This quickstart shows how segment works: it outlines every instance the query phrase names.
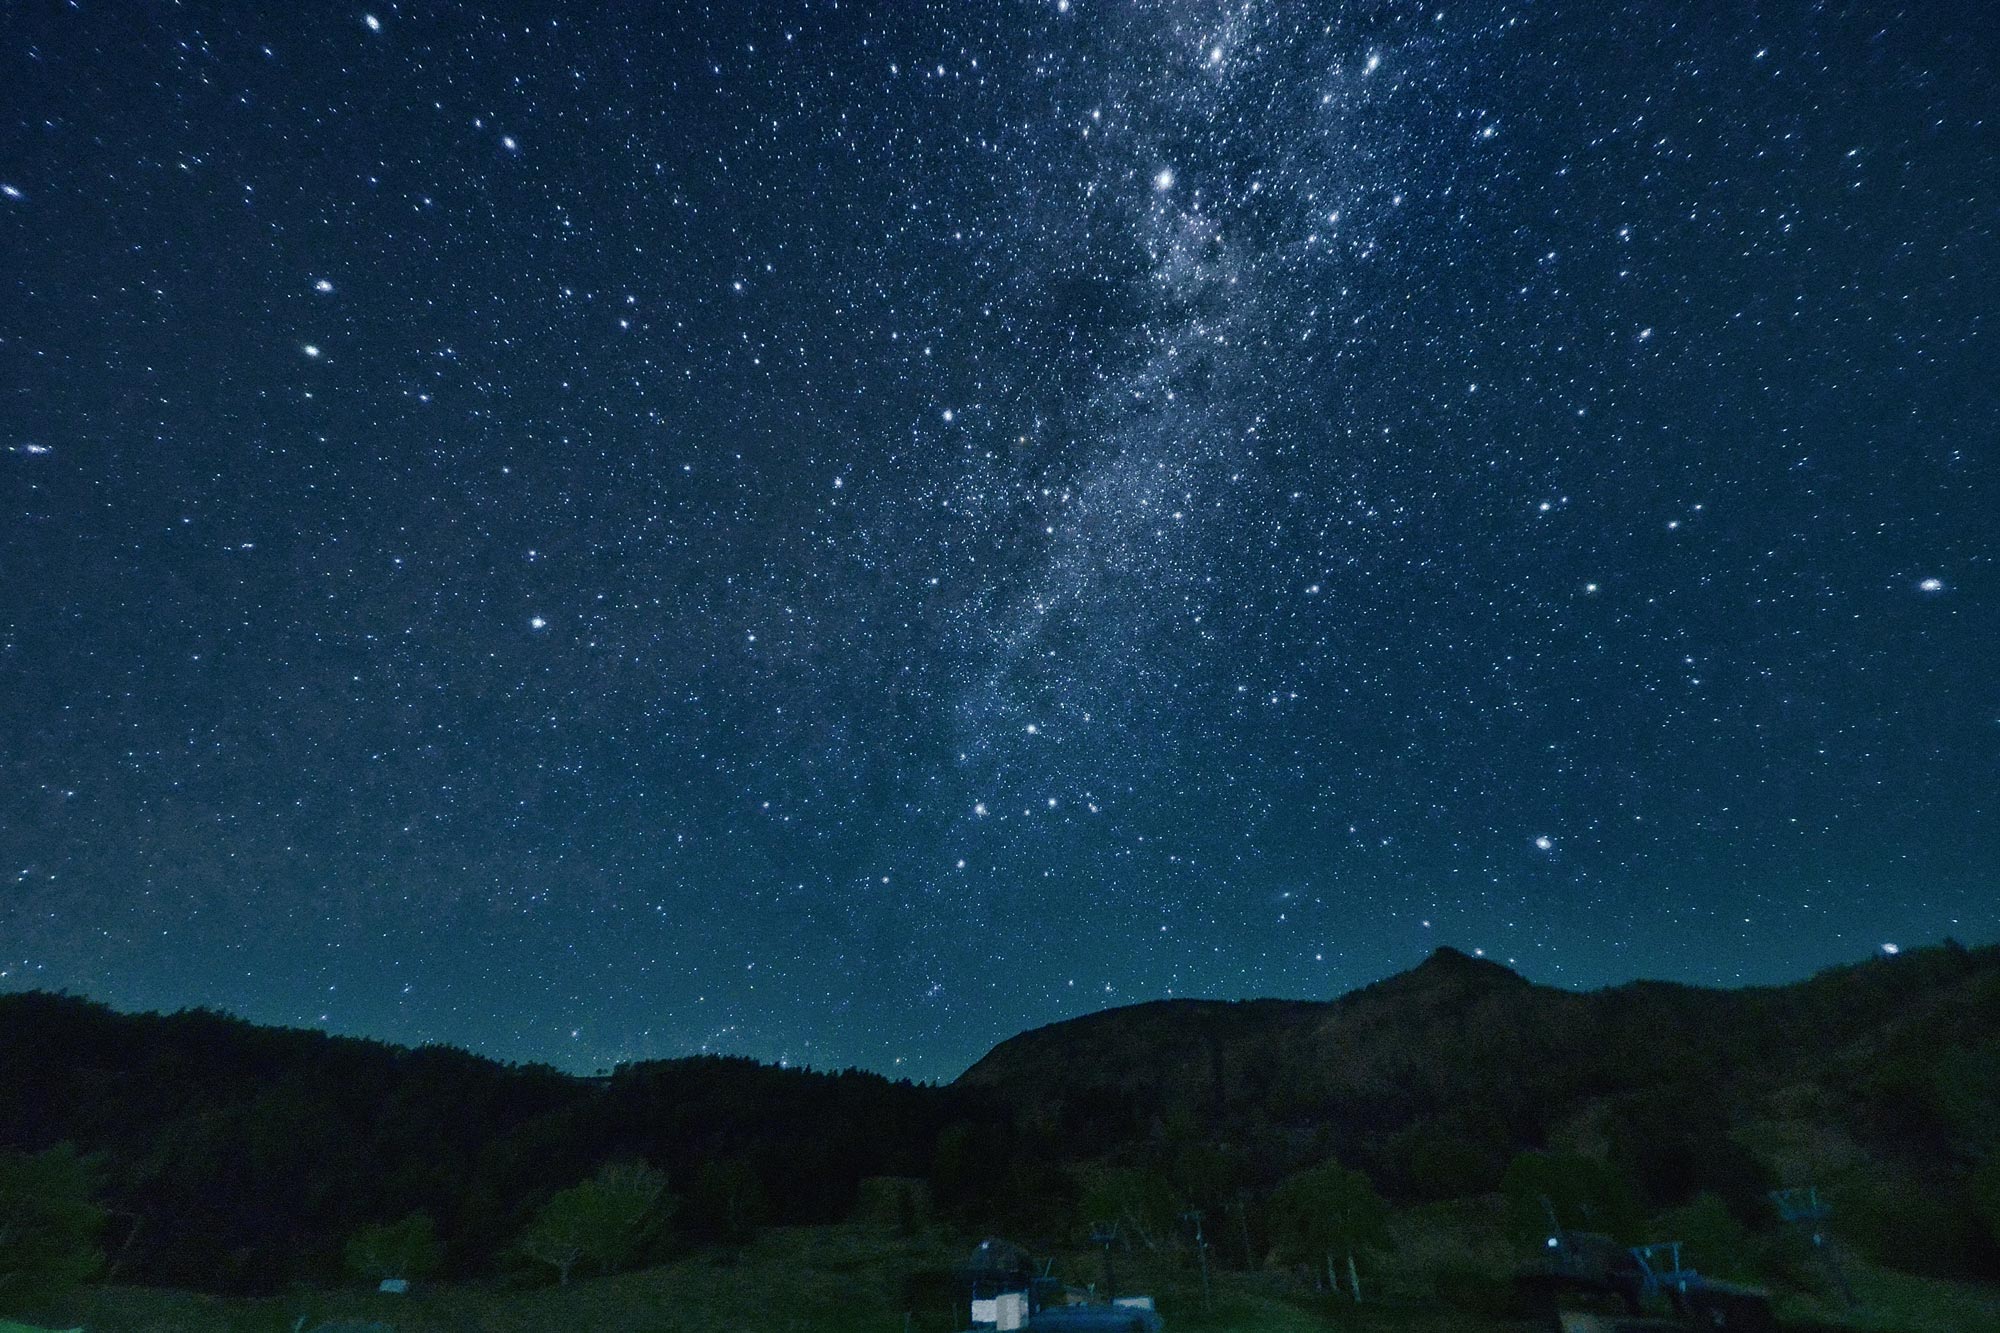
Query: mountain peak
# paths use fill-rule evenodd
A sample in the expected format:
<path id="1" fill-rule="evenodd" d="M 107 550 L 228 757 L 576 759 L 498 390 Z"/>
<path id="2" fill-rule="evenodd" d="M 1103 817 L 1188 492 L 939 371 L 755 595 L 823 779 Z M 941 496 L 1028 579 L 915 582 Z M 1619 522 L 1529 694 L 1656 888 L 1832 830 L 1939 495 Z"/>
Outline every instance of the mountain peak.
<path id="1" fill-rule="evenodd" d="M 1447 945 L 1436 948 L 1422 963 L 1405 975 L 1413 978 L 1488 981 L 1527 984 L 1524 978 L 1507 966 L 1481 956 L 1476 956 Z"/>

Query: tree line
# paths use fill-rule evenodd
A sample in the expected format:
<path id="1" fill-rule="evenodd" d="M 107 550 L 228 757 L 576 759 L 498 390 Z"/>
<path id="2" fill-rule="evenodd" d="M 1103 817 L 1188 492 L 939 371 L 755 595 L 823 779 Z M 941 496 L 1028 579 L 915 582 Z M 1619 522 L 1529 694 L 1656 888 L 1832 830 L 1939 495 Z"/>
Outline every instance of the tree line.
<path id="1" fill-rule="evenodd" d="M 1779 1017 L 1759 1028 L 1725 1022 L 1712 993 L 1657 990 L 1615 1001 L 1637 1010 L 1636 1034 L 1697 1030 L 1706 1057 L 1661 1063 L 1651 1048 L 1625 1051 L 1597 1024 L 1583 1090 L 1574 1063 L 1539 1059 L 1488 1070 L 1476 1051 L 1420 1045 L 1421 1029 L 1393 1026 L 1410 1003 L 1380 1008 L 1381 1045 L 1410 1068 L 1391 1089 L 1328 1102 L 1325 1068 L 1282 1057 L 1197 1070 L 1189 1093 L 1164 1080 L 1095 1085 L 1031 1071 L 1009 1086 L 925 1086 L 856 1071 L 814 1072 L 714 1057 L 635 1064 L 594 1080 L 469 1055 L 255 1026 L 217 1014 L 125 1015 L 73 997 L 29 993 L 0 998 L 0 1285 L 29 1271 L 245 1293 L 343 1277 L 534 1275 L 550 1281 L 657 1260 L 688 1247 L 741 1244 L 764 1226 L 830 1223 L 853 1215 L 874 1182 L 895 1181 L 893 1218 L 1054 1243 L 1114 1225 L 1124 1246 L 1187 1254 L 1234 1267 L 1291 1266 L 1306 1280 L 1350 1291 L 1365 1286 L 1385 1211 L 1468 1197 L 1552 1198 L 1570 1224 L 1624 1238 L 1668 1211 L 1713 1234 L 1772 1228 L 1768 1190 L 1787 1181 L 1752 1147 L 1760 1094 L 1743 1080 L 1786 1051 L 1784 1114 L 1853 1150 L 1840 1178 L 1824 1178 L 1839 1226 L 1882 1262 L 1910 1271 L 1969 1277 L 2000 1276 L 2000 973 L 1989 955 L 1941 952 L 1752 999 Z M 1445 1022 L 1438 1040 L 1560 1052 L 1565 1020 L 1487 1008 L 1485 1027 Z M 1147 1071 L 1160 1061 L 1108 1017 L 1110 1036 L 1065 1054 L 1074 1065 Z M 1853 1054 L 1826 1041 L 1872 1011 L 1896 1018 Z M 1515 1209 L 1523 1236 L 1543 1224 L 1538 1208 Z M 1553 1150 L 1584 1126 L 1588 1155 Z M 1265 1022 L 1251 1005 L 1226 1020 Z"/>

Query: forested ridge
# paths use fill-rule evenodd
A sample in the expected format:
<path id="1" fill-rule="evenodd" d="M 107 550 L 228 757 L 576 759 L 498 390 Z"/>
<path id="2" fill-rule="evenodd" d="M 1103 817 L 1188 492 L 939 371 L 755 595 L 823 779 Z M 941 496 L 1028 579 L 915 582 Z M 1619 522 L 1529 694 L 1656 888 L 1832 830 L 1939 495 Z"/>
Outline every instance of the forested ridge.
<path id="1" fill-rule="evenodd" d="M 1068 1239 L 1095 1219 L 1115 1216 L 1146 1243 L 1169 1243 L 1189 1207 L 1227 1221 L 1236 1263 L 1259 1265 L 1284 1254 L 1289 1201 L 1329 1181 L 1377 1191 L 1394 1207 L 1552 1187 L 1548 1172 L 1584 1168 L 1594 1223 L 1615 1230 L 1705 1200 L 1747 1229 L 1769 1228 L 1768 1190 L 1813 1183 L 1834 1200 L 1839 1227 L 1877 1261 L 1911 1271 L 1974 1278 L 2000 1276 L 1994 1140 L 2000 1124 L 2000 949 L 1945 946 L 1829 971 L 1792 986 L 1726 991 L 1643 983 L 1583 994 L 1536 986 L 1499 966 L 1444 950 L 1416 969 L 1335 1001 L 1167 1002 L 1109 1011 L 1011 1038 L 947 1087 L 709 1057 L 628 1065 L 603 1078 L 245 1022 L 208 1011 L 128 1016 L 79 998 L 32 992 L 0 998 L 0 1149 L 61 1174 L 51 1150 L 70 1145 L 102 1210 L 100 1271 L 125 1281 L 251 1292 L 368 1267 L 367 1249 L 420 1222 L 427 1266 L 454 1278 L 503 1274 L 533 1266 L 532 1228 L 583 1182 L 603 1179 L 646 1190 L 621 1263 L 742 1239 L 764 1225 L 833 1222 L 880 1198 L 975 1230 Z"/>

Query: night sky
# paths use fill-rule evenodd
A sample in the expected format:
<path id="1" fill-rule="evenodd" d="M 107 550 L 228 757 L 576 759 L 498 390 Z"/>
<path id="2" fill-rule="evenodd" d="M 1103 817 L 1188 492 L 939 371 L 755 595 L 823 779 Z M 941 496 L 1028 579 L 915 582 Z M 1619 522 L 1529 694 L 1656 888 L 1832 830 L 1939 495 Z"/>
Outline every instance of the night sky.
<path id="1" fill-rule="evenodd" d="M 1774 982 L 1890 947 L 2000 938 L 2000 260 L 2000 39 L 1984 6 L 970 0 L 528 6 L 23 3 L 0 9 L 0 988 L 68 989 L 124 1007 L 216 1006 L 253 1018 L 585 1068 L 701 1050 L 943 1078 L 1021 1027 L 1154 996 L 1336 995 L 1455 944 L 1553 984 Z"/>

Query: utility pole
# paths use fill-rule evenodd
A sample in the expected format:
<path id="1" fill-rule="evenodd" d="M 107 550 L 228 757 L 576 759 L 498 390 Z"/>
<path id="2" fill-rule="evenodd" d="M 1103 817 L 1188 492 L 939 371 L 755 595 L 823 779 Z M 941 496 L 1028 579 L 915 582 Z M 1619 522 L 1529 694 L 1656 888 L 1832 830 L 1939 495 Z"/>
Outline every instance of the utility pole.
<path id="1" fill-rule="evenodd" d="M 1809 1232 L 1811 1245 L 1823 1258 L 1837 1285 L 1847 1306 L 1853 1308 L 1856 1302 L 1836 1250 L 1829 1242 L 1825 1220 L 1830 1210 L 1827 1204 L 1820 1199 L 1814 1186 L 1770 1191 L 1769 1196 L 1775 1205 L 1782 1221 L 1788 1224 L 1797 1224 Z"/>
<path id="2" fill-rule="evenodd" d="M 1107 1302 L 1116 1300 L 1115 1270 L 1113 1256 L 1113 1247 L 1118 1237 L 1118 1229 L 1114 1223 L 1095 1223 L 1092 1228 L 1090 1241 L 1103 1247 L 1106 1294 Z"/>
<path id="3" fill-rule="evenodd" d="M 1192 1223 L 1202 1279 L 1203 1308 L 1206 1312 L 1210 1307 L 1210 1288 L 1207 1258 L 1207 1248 L 1203 1227 L 1203 1212 L 1197 1208 L 1183 1214 L 1184 1218 Z"/>

